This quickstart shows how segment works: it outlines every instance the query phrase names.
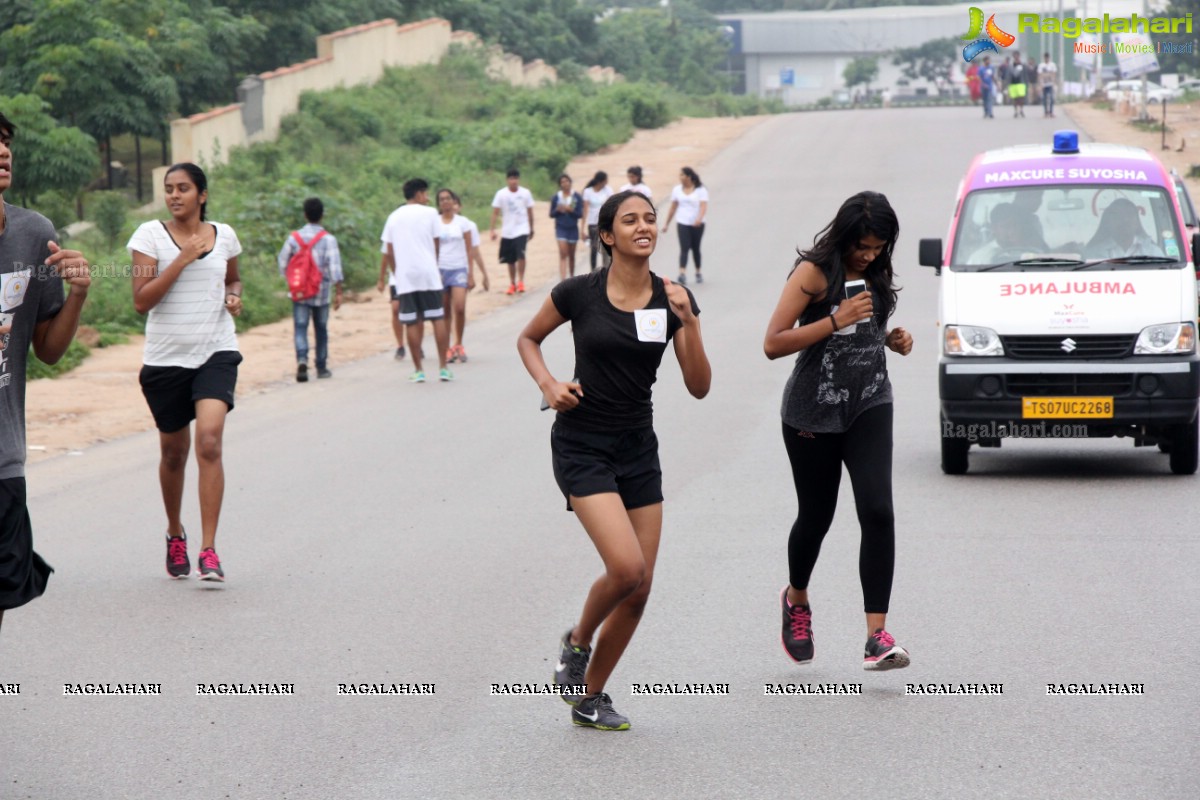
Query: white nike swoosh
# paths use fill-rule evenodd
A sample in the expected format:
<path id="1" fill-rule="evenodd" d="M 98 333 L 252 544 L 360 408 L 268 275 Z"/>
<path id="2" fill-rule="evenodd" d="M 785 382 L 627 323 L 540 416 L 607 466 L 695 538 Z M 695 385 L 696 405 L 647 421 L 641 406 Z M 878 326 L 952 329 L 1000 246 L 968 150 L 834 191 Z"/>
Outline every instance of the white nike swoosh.
<path id="1" fill-rule="evenodd" d="M 561 661 L 557 663 L 556 672 L 563 672 L 566 668 L 566 664 Z"/>
<path id="2" fill-rule="evenodd" d="M 580 716 L 594 722 L 598 720 L 598 712 L 593 712 L 591 715 L 576 711 Z"/>

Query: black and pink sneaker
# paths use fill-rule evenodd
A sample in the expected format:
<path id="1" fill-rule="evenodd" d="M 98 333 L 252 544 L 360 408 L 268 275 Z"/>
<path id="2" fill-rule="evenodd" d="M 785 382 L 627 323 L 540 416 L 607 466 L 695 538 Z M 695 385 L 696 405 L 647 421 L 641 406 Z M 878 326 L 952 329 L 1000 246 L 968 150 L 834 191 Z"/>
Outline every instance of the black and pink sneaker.
<path id="1" fill-rule="evenodd" d="M 909 653 L 903 648 L 896 644 L 894 638 L 883 629 L 878 629 L 869 638 L 865 646 L 863 667 L 865 670 L 880 671 L 908 667 L 911 661 Z"/>
<path id="2" fill-rule="evenodd" d="M 210 581 L 223 582 L 225 578 L 219 559 L 213 548 L 207 548 L 200 552 L 198 560 L 199 579 L 203 581 Z"/>
<path id="3" fill-rule="evenodd" d="M 190 563 L 187 553 L 187 541 L 185 532 L 178 537 L 173 537 L 168 534 L 167 539 L 166 569 L 170 577 L 177 580 L 189 578 L 190 572 Z"/>
<path id="4" fill-rule="evenodd" d="M 793 605 L 787 600 L 787 586 L 781 591 L 781 603 L 783 619 L 781 641 L 786 652 L 796 663 L 803 664 L 810 663 L 814 656 L 814 644 L 811 626 L 812 615 L 811 608 L 807 606 Z"/>

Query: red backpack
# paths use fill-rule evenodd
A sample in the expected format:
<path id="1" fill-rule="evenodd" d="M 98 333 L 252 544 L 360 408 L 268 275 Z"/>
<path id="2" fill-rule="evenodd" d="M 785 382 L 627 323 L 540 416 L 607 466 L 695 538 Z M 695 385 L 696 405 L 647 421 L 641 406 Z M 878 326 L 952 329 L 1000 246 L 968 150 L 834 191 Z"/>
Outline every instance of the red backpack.
<path id="1" fill-rule="evenodd" d="M 285 274 L 290 298 L 294 301 L 306 300 L 317 296 L 320 291 L 322 282 L 322 274 L 312 255 L 312 249 L 321 238 L 325 235 L 326 231 L 322 230 L 315 235 L 311 241 L 306 244 L 298 232 L 291 233 L 299 246 L 299 250 L 289 258 Z"/>

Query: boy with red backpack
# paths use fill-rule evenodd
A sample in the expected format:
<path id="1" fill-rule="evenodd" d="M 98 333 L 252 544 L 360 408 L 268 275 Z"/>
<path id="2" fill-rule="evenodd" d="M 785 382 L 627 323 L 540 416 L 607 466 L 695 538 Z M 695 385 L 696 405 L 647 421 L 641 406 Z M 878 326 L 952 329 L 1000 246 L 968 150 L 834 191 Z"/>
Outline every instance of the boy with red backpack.
<path id="1" fill-rule="evenodd" d="M 324 210 L 322 201 L 314 196 L 304 201 L 303 209 L 307 224 L 289 236 L 278 256 L 279 273 L 286 279 L 293 306 L 294 331 L 297 362 L 296 381 L 308 381 L 308 325 L 311 318 L 315 332 L 317 378 L 333 377 L 328 368 L 328 321 L 333 287 L 332 308 L 338 310 L 342 297 L 343 272 L 336 238 L 320 225 Z"/>

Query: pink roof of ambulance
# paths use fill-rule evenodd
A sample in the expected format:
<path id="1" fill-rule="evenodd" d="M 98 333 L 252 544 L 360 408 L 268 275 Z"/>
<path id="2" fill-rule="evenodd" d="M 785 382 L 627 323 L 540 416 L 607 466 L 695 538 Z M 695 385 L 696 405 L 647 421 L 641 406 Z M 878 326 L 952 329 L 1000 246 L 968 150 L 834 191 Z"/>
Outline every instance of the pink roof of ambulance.
<path id="1" fill-rule="evenodd" d="M 1169 178 L 1161 163 L 1142 148 L 1102 143 L 1080 143 L 1078 153 L 1053 154 L 1049 144 L 1023 145 L 988 151 L 977 157 L 969 169 L 967 190 L 1054 184 L 1142 184 L 1169 188 Z"/>

